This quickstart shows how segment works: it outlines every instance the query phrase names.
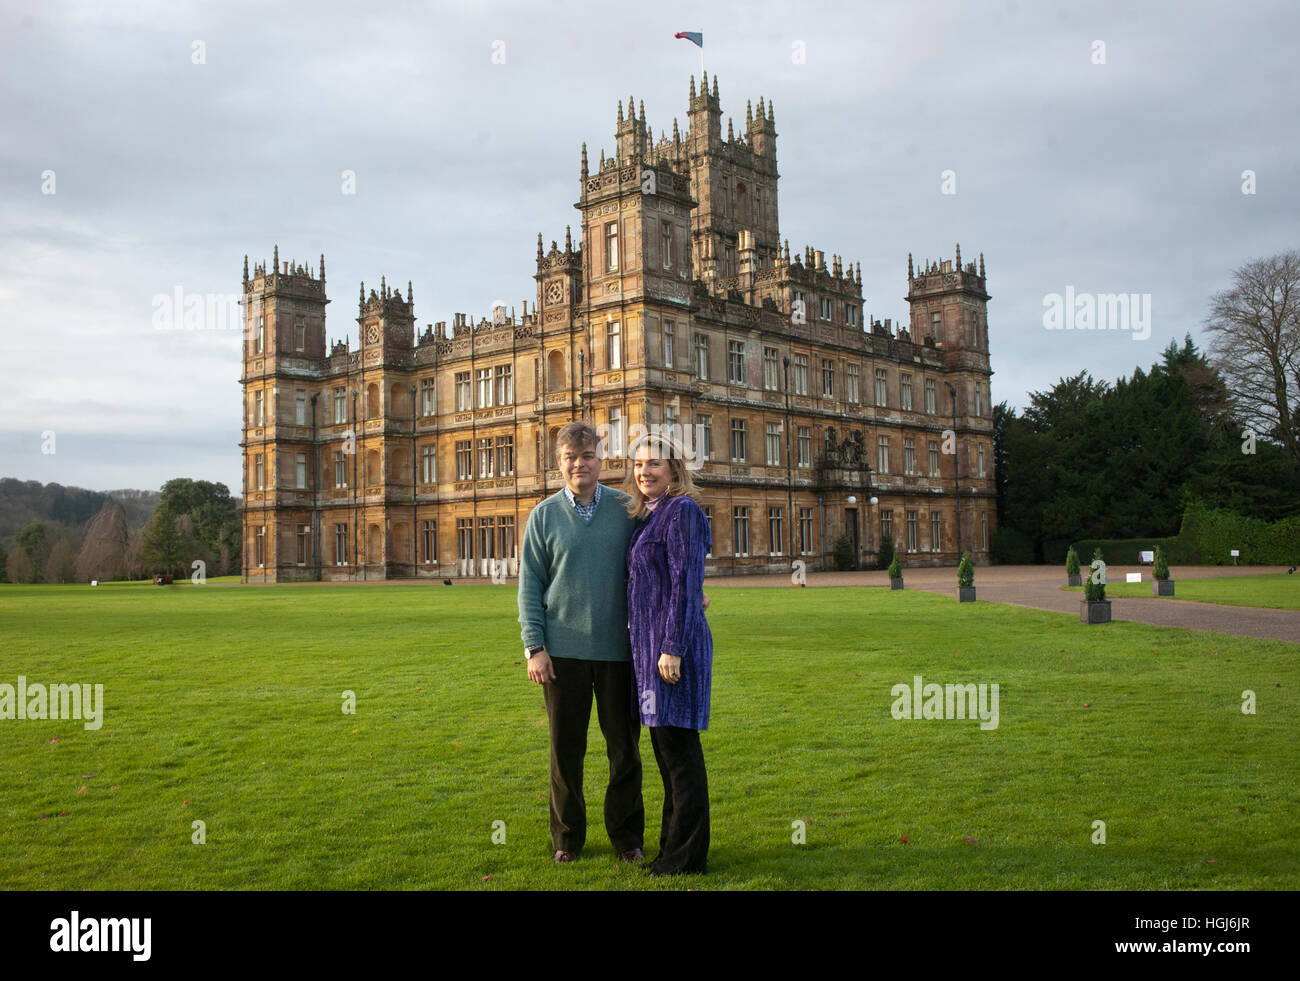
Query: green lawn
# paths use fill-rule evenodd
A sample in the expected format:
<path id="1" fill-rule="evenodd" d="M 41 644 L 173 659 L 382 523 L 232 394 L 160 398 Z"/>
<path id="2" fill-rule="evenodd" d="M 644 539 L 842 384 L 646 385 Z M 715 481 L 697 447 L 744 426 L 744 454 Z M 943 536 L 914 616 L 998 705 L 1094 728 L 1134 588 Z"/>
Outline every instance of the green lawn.
<path id="1" fill-rule="evenodd" d="M 1211 578 L 1177 579 L 1175 570 L 1175 599 L 1180 599 L 1231 605 L 1300 610 L 1300 573 L 1294 574 L 1278 573 L 1250 576 Z M 1146 569 L 1142 583 L 1108 582 L 1106 588 L 1107 598 L 1139 597 L 1152 598 L 1151 573 Z M 1082 594 L 1082 587 L 1061 587 Z"/>
<path id="2" fill-rule="evenodd" d="M 547 732 L 541 692 L 525 680 L 512 586 L 458 585 L 145 588 L 0 587 L 0 683 L 103 683 L 103 728 L 87 732 L 80 721 L 0 720 L 0 888 L 219 889 L 245 888 L 520 889 L 544 888 L 1293 889 L 1300 887 L 1300 792 L 1295 742 L 1300 705 L 1300 646 L 1123 623 L 1085 628 L 1076 617 L 987 603 L 965 604 L 918 590 L 711 588 L 715 665 L 712 729 L 703 736 L 712 800 L 711 874 L 665 883 L 616 863 L 600 822 L 604 747 L 593 719 L 587 780 L 588 848 L 573 866 L 553 866 L 547 829 Z M 1000 725 L 984 732 L 975 720 L 894 720 L 890 688 L 916 675 L 935 683 L 998 683 Z M 662 791 L 648 738 L 642 731 L 648 842 L 657 840 Z M 1245 689 L 1257 694 L 1257 715 L 1240 711 Z M 1107 844 L 1090 844 L 1094 821 L 1105 821 Z M 190 843 L 195 820 L 206 822 L 207 844 Z M 341 712 L 343 691 L 357 693 L 356 715 Z M 805 821 L 807 844 L 791 843 L 794 821 Z M 506 843 L 492 844 L 493 822 L 504 822 Z"/>

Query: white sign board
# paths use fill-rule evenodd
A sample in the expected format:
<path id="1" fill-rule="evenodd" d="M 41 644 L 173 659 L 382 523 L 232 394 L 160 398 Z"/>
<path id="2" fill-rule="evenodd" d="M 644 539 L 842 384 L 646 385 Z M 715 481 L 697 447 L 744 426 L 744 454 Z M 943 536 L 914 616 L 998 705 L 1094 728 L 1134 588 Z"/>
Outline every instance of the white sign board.
<path id="1" fill-rule="evenodd" d="M 1154 560 L 1154 551 L 1139 551 L 1139 564 L 1153 564 Z"/>
<path id="2" fill-rule="evenodd" d="M 1230 553 L 1231 557 L 1239 557 L 1240 551 L 1236 549 L 1232 549 Z"/>
<path id="3" fill-rule="evenodd" d="M 1136 573 L 1131 572 L 1126 574 L 1126 582 L 1131 583 L 1139 583 L 1143 580 L 1140 572 Z"/>

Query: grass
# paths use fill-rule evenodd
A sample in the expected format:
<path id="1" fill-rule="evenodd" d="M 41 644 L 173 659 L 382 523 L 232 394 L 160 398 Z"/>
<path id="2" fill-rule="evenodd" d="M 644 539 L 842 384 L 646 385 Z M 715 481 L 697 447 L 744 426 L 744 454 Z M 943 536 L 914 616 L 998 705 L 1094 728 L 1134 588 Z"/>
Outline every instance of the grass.
<path id="1" fill-rule="evenodd" d="M 713 809 L 709 876 L 662 882 L 616 863 L 601 824 L 604 744 L 593 719 L 587 769 L 588 845 L 577 864 L 555 867 L 547 831 L 547 730 L 541 691 L 525 679 L 512 587 L 456 586 L 142 588 L 0 587 L 1 683 L 103 683 L 104 726 L 88 732 L 79 721 L 0 720 L 0 888 L 135 889 L 1027 889 L 1294 889 L 1300 886 L 1300 800 L 1294 742 L 1300 698 L 1300 646 L 1120 622 L 1087 628 L 1072 616 L 906 591 L 854 588 L 790 590 L 714 587 L 709 616 L 716 648 L 712 725 L 703 737 Z M 999 683 L 1000 725 L 982 732 L 977 721 L 894 720 L 889 689 L 916 676 L 935 682 Z M 648 843 L 657 840 L 662 792 L 647 733 L 642 734 Z M 1257 693 L 1257 715 L 1240 711 L 1245 689 Z M 356 692 L 356 715 L 342 714 L 343 691 Z M 194 821 L 206 822 L 206 844 L 191 844 Z M 1090 843 L 1096 821 L 1105 821 L 1106 844 Z M 792 844 L 795 821 L 805 822 L 807 844 Z"/>
<path id="2" fill-rule="evenodd" d="M 1175 579 L 1175 599 L 1231 605 L 1296 610 L 1300 610 L 1300 574 L 1274 573 L 1252 576 L 1213 578 Z M 1142 583 L 1108 582 L 1106 588 L 1107 598 L 1141 597 L 1152 598 L 1150 574 L 1145 572 Z M 1061 587 L 1070 591 L 1083 593 L 1082 587 Z"/>

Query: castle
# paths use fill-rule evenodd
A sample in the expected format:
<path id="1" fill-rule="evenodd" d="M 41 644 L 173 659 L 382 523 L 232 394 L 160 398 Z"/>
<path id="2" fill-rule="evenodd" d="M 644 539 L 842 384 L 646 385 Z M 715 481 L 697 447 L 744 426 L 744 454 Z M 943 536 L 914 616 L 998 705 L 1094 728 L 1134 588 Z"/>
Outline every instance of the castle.
<path id="1" fill-rule="evenodd" d="M 538 241 L 534 307 L 416 328 L 413 285 L 359 291 L 359 349 L 342 340 L 327 349 L 325 269 L 289 262 L 244 266 L 243 582 L 516 575 L 518 542 L 531 508 L 562 487 L 553 438 L 565 422 L 584 417 L 611 435 L 601 481 L 622 486 L 629 429 L 673 424 L 699 437 L 694 478 L 714 535 L 709 574 L 788 571 L 796 558 L 812 569 L 831 568 L 837 540 L 862 563 L 874 562 L 882 533 L 890 535 L 905 566 L 954 564 L 963 549 L 986 562 L 995 516 L 985 268 L 960 256 L 908 267 L 909 326 L 864 317 L 860 267 L 810 248 L 794 256 L 779 236 L 775 121 L 772 102 L 747 103 L 744 135 L 723 134 L 718 82 L 704 74 L 699 92 L 691 76 L 687 132 L 654 137 L 641 110 L 619 103 L 615 153 L 592 168 L 583 143 L 579 190 L 580 244 Z"/>

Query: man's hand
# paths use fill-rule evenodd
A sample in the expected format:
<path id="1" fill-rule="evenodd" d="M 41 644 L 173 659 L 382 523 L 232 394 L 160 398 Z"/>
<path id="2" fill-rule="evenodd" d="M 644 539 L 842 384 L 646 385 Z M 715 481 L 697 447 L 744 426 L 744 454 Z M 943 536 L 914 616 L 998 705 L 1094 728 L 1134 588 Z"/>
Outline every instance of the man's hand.
<path id="1" fill-rule="evenodd" d="M 526 660 L 528 679 L 534 683 L 541 684 L 553 682 L 555 678 L 553 667 L 548 652 L 543 650 Z"/>
<path id="2" fill-rule="evenodd" d="M 670 684 L 676 684 L 681 678 L 681 657 L 662 653 L 659 659 L 658 666 L 659 672 L 664 681 Z"/>
<path id="3" fill-rule="evenodd" d="M 710 604 L 710 598 L 706 593 L 702 593 L 702 609 L 706 611 Z"/>

